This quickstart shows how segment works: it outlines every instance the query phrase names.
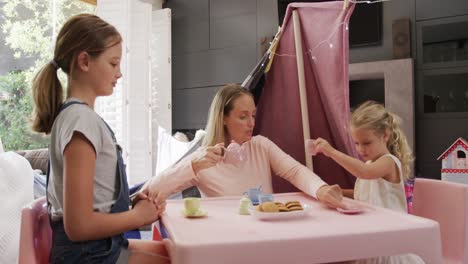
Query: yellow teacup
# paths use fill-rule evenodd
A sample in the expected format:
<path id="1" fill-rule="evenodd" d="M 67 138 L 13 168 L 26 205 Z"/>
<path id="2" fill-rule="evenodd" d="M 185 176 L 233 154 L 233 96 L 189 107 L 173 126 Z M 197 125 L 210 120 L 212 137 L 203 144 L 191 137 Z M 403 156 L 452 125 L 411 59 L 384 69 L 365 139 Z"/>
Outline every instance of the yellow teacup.
<path id="1" fill-rule="evenodd" d="M 200 208 L 200 198 L 194 197 L 188 197 L 183 199 L 184 201 L 185 212 L 188 214 L 194 214 L 198 212 Z"/>

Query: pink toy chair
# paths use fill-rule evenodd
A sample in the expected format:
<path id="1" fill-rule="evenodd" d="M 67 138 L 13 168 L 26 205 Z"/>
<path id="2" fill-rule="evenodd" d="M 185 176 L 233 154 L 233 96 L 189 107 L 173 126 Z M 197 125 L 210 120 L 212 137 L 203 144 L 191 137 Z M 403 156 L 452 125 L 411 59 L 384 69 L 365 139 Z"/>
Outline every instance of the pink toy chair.
<path id="1" fill-rule="evenodd" d="M 46 201 L 45 196 L 37 199 L 30 204 L 24 207 L 21 212 L 20 246 L 19 249 L 19 264 L 36 264 L 49 263 L 49 256 L 52 239 L 52 232 L 49 223 Z"/>
<path id="2" fill-rule="evenodd" d="M 445 263 L 468 263 L 468 185 L 454 183 L 445 181 L 417 178 L 414 185 L 413 202 L 413 214 L 419 216 L 431 219 L 437 221 L 440 225 L 442 245 L 442 252 Z"/>

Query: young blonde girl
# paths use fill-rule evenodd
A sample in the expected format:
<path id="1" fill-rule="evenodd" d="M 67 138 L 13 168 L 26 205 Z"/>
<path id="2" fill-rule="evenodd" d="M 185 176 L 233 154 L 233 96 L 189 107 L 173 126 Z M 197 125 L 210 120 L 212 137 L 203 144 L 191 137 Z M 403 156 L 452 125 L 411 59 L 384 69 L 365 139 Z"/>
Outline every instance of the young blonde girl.
<path id="1" fill-rule="evenodd" d="M 33 81 L 33 94 L 35 105 L 33 127 L 35 131 L 52 135 L 49 150 L 50 161 L 47 176 L 47 199 L 52 230 L 52 245 L 49 263 L 167 263 L 168 259 L 164 246 L 160 242 L 127 240 L 122 233 L 156 221 L 164 209 L 165 203 L 155 204 L 144 197 L 136 204 L 133 210 L 129 210 L 128 185 L 120 148 L 111 129 L 94 110 L 95 99 L 99 96 L 107 96 L 111 94 L 117 81 L 121 76 L 120 65 L 122 50 L 122 38 L 115 28 L 96 16 L 83 14 L 71 18 L 64 24 L 57 37 L 53 59 L 40 70 Z M 57 75 L 59 68 L 68 76 L 67 99 L 63 101 L 63 90 Z"/>
<path id="2" fill-rule="evenodd" d="M 357 178 L 354 190 L 346 190 L 345 195 L 377 206 L 387 208 L 405 213 L 407 212 L 407 206 L 404 183 L 409 178 L 413 161 L 413 157 L 405 136 L 400 127 L 401 122 L 399 117 L 385 109 L 383 105 L 369 101 L 359 106 L 352 114 L 350 125 L 350 131 L 358 152 L 364 162 L 341 152 L 332 147 L 326 140 L 319 138 L 313 141 L 314 152 L 321 153 L 331 158 Z M 357 261 L 357 263 L 423 263 L 421 259 L 414 255 L 403 255 L 377 258 Z"/>

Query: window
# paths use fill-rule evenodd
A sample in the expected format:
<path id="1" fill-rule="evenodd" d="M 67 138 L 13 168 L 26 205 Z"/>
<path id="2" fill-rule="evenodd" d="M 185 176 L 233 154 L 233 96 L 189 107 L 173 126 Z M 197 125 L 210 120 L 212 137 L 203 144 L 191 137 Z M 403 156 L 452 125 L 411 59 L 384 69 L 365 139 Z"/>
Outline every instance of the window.
<path id="1" fill-rule="evenodd" d="M 109 124 L 116 133 L 117 139 L 123 148 L 129 184 L 139 183 L 150 178 L 153 174 L 157 151 L 156 145 L 158 132 L 157 127 L 162 126 L 170 131 L 171 121 L 171 46 L 170 37 L 171 21 L 170 10 L 166 9 L 161 10 L 146 1 L 124 0 L 98 0 L 97 14 L 102 18 L 115 26 L 122 36 L 123 40 L 123 53 L 121 63 L 122 77 L 115 88 L 112 96 L 99 98 L 96 102 L 95 109 Z"/>
<path id="2" fill-rule="evenodd" d="M 52 59 L 53 45 L 57 32 L 68 18 L 78 13 L 94 13 L 116 27 L 124 39 L 121 66 L 123 76 L 119 81 L 114 91 L 113 95 L 96 99 L 95 109 L 108 123 L 116 133 L 117 140 L 123 146 L 130 183 L 137 183 L 151 177 L 156 153 L 153 142 L 157 142 L 157 125 L 163 126 L 167 129 L 171 130 L 171 73 L 170 10 L 153 10 L 153 6 L 147 1 L 125 0 L 99 0 L 96 6 L 88 3 L 96 3 L 92 0 L 52 0 L 44 1 L 0 0 L 0 7 L 2 14 L 0 21 L 4 34 L 0 33 L 1 38 L 0 49 L 2 53 L 0 57 L 0 135 L 6 150 L 32 149 L 47 147 L 49 140 L 45 137 L 32 133 L 28 119 L 32 111 L 32 99 L 30 93 L 30 82 L 38 68 Z M 157 45 L 150 45 L 151 41 L 157 41 Z M 61 79 L 66 82 L 64 74 Z"/>
<path id="3" fill-rule="evenodd" d="M 48 146 L 48 138 L 32 132 L 29 120 L 33 108 L 32 103 L 30 84 L 32 79 L 39 68 L 47 62 L 52 59 L 53 46 L 57 32 L 68 18 L 78 13 L 95 13 L 95 6 L 84 2 L 73 0 L 24 1 L 14 0 L 2 0 L 0 4 L 1 15 L 0 20 L 0 50 L 1 54 L 0 63 L 0 134 L 5 150 L 34 149 Z M 65 81 L 64 76 L 60 78 Z"/>

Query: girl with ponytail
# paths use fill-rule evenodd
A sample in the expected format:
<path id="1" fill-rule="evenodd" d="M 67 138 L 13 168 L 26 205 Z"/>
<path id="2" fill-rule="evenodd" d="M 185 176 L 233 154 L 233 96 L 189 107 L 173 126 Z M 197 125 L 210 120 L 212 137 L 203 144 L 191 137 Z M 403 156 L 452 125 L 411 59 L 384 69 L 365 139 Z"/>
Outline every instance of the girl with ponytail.
<path id="1" fill-rule="evenodd" d="M 308 147 L 313 150 L 313 154 L 321 153 L 335 161 L 357 178 L 354 190 L 344 190 L 345 195 L 355 199 L 369 203 L 373 205 L 390 209 L 404 213 L 407 213 L 407 206 L 404 183 L 410 176 L 413 157 L 405 136 L 400 127 L 401 122 L 399 117 L 385 109 L 383 105 L 371 101 L 367 101 L 361 105 L 351 114 L 350 131 L 358 152 L 364 162 L 341 152 L 332 147 L 325 139 L 319 138 L 308 143 Z M 354 263 L 425 263 L 417 256 L 409 254 L 410 255 L 391 256 L 357 261 Z"/>
<path id="2" fill-rule="evenodd" d="M 33 81 L 32 87 L 35 106 L 33 125 L 35 131 L 51 135 L 51 142 L 49 148 L 49 169 L 47 173 L 47 201 L 52 232 L 52 244 L 49 263 L 170 263 L 165 247 L 161 242 L 151 241 L 127 240 L 122 233 L 153 223 L 165 209 L 165 201 L 155 204 L 142 194 L 133 209 L 129 211 L 130 205 L 128 184 L 120 146 L 117 143 L 113 132 L 105 122 L 94 110 L 94 104 L 97 97 L 111 95 L 118 80 L 121 76 L 120 63 L 122 52 L 122 38 L 114 27 L 95 15 L 82 14 L 73 17 L 64 24 L 57 37 L 53 59 L 39 71 Z M 68 76 L 67 87 L 62 87 L 57 75 L 59 68 Z"/>

